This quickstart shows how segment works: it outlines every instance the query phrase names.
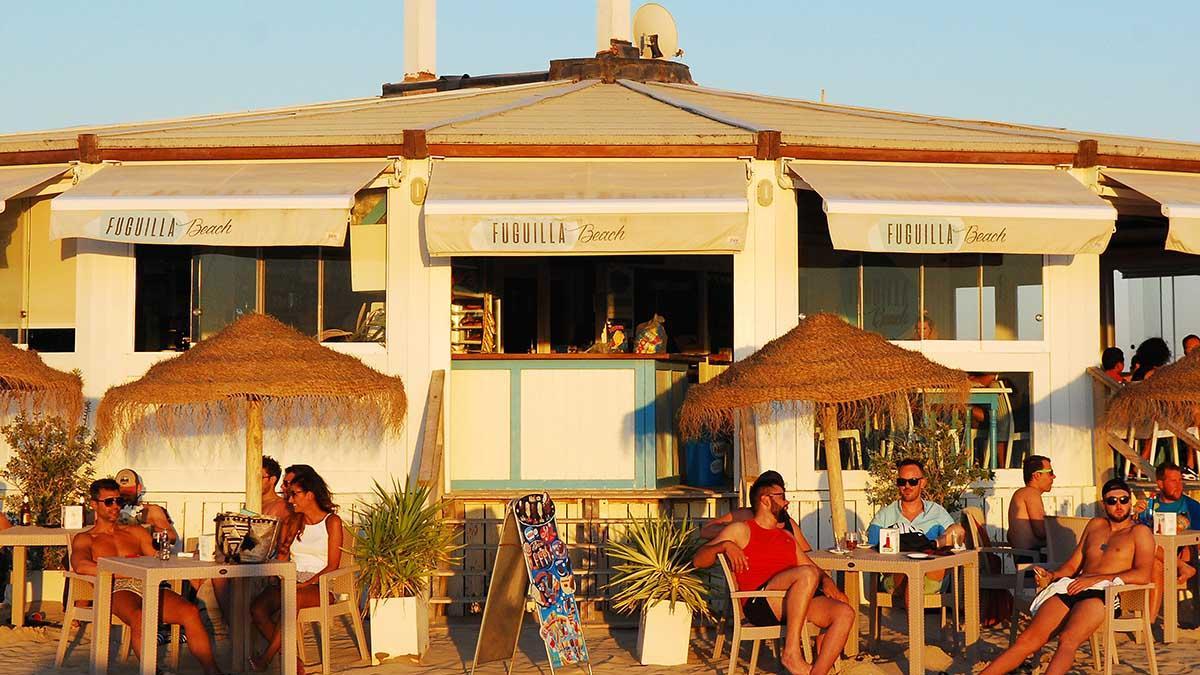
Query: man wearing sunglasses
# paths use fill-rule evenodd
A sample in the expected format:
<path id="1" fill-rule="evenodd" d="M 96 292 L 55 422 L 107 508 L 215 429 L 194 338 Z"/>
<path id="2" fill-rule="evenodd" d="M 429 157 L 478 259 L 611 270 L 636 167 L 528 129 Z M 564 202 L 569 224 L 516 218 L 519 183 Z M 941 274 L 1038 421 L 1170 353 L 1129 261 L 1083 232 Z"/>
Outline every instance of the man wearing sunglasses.
<path id="1" fill-rule="evenodd" d="M 1052 489 L 1055 475 L 1049 458 L 1039 455 L 1029 455 L 1023 463 L 1023 474 L 1025 485 L 1013 494 L 1008 511 L 1008 543 L 1015 548 L 1037 551 L 1046 545 L 1045 525 L 1045 513 L 1042 496 Z"/>
<path id="2" fill-rule="evenodd" d="M 1165 462 L 1156 468 L 1156 477 L 1157 493 L 1136 516 L 1138 522 L 1154 528 L 1154 513 L 1165 513 L 1174 514 L 1179 520 L 1177 527 L 1179 531 L 1191 529 L 1193 524 L 1200 527 L 1200 502 L 1184 494 L 1184 480 L 1180 466 L 1172 462 Z M 1184 547 L 1179 550 L 1177 568 L 1178 572 L 1177 583 L 1180 587 L 1185 587 L 1189 579 L 1197 573 L 1192 563 L 1193 553 L 1191 547 Z M 1161 547 L 1157 547 L 1154 571 L 1154 583 L 1157 589 L 1162 589 L 1164 572 L 1163 557 L 1165 553 Z M 1152 616 L 1157 616 L 1163 600 L 1161 592 L 1156 590 L 1151 596 Z"/>
<path id="3" fill-rule="evenodd" d="M 846 596 L 829 576 L 812 562 L 791 533 L 778 525 L 786 515 L 788 503 L 782 479 L 776 476 L 760 476 L 751 487 L 750 499 L 754 512 L 753 519 L 729 523 L 711 542 L 700 548 L 693 558 L 693 565 L 698 568 L 706 568 L 716 563 L 718 555 L 725 555 L 734 574 L 738 590 L 779 590 L 787 592 L 783 598 L 752 598 L 742 602 L 746 619 L 757 627 L 784 624 L 784 647 L 780 660 L 789 673 L 823 675 L 830 672 L 843 648 L 854 622 L 855 614 Z M 804 661 L 802 654 L 801 632 L 806 620 L 824 629 L 816 657 L 811 665 Z"/>
<path id="4" fill-rule="evenodd" d="M 868 544 L 878 547 L 881 528 L 898 528 L 901 534 L 916 533 L 923 535 L 936 546 L 950 545 L 952 536 L 964 537 L 965 531 L 942 506 L 923 498 L 923 490 L 926 484 L 924 465 L 919 459 L 907 458 L 896 463 L 899 499 L 881 509 L 875 515 L 868 529 Z M 898 601 L 905 598 L 906 575 L 883 575 L 881 582 L 885 590 L 897 594 Z M 928 595 L 940 592 L 946 571 L 928 573 L 924 583 L 924 592 Z"/>
<path id="5" fill-rule="evenodd" d="M 727 524 L 734 522 L 744 522 L 750 520 L 754 517 L 754 509 L 747 507 L 734 509 L 727 513 L 709 520 L 700 530 L 699 535 L 702 539 L 711 540 L 717 537 Z M 802 551 L 806 553 L 813 549 L 810 543 L 784 510 L 781 514 L 782 521 L 777 525 L 793 534 L 800 546 Z M 784 486 L 783 476 L 774 470 L 768 470 L 761 473 L 755 481 L 777 480 L 780 486 Z"/>
<path id="6" fill-rule="evenodd" d="M 72 571 L 85 575 L 97 575 L 97 560 L 103 557 L 133 558 L 156 555 L 150 532 L 135 524 L 125 525 L 118 522 L 122 504 L 120 485 L 113 478 L 95 480 L 88 489 L 96 518 L 93 527 L 75 536 L 72 541 L 70 563 Z M 207 675 L 213 675 L 219 672 L 213 656 L 211 639 L 202 621 L 199 609 L 171 590 L 155 588 L 160 595 L 161 622 L 180 625 L 184 630 L 189 648 Z M 134 652 L 140 657 L 143 649 L 142 620 L 143 595 L 148 591 L 139 580 L 122 577 L 114 577 L 111 606 L 113 613 L 125 623 L 132 636 L 131 642 Z M 157 648 L 152 635 L 150 649 Z"/>
<path id="7" fill-rule="evenodd" d="M 1102 516 L 1091 519 L 1080 538 L 1077 547 L 1065 563 L 1052 572 L 1035 566 L 1039 584 L 1047 584 L 1032 604 L 1033 620 L 1013 645 L 983 670 L 981 675 L 1007 673 L 1017 668 L 1031 655 L 1041 649 L 1061 626 L 1057 648 L 1045 673 L 1055 675 L 1067 672 L 1072 666 L 1076 652 L 1102 624 L 1105 618 L 1104 589 L 1109 585 L 1150 583 L 1152 577 L 1155 543 L 1150 529 L 1139 525 L 1132 517 L 1132 493 L 1127 484 L 1119 479 L 1111 479 L 1102 488 Z"/>

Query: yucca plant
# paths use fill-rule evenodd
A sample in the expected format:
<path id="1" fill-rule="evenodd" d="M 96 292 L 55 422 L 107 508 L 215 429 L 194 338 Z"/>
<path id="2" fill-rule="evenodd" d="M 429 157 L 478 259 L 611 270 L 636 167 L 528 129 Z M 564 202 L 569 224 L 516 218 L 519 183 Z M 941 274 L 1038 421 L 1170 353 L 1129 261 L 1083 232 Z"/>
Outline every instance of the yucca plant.
<path id="1" fill-rule="evenodd" d="M 391 488 L 385 488 L 376 481 L 374 485 L 374 499 L 369 502 L 360 502 L 356 509 L 355 535 L 349 549 L 359 566 L 363 583 L 372 599 L 415 596 L 424 590 L 427 578 L 440 567 L 454 561 L 456 552 L 460 547 L 455 543 L 453 530 L 444 523 L 440 503 L 428 503 L 429 489 L 422 487 L 406 491 L 398 480 L 393 479 Z"/>
<path id="2" fill-rule="evenodd" d="M 690 562 L 700 543 L 694 537 L 696 529 L 686 518 L 678 522 L 670 518 L 633 521 L 628 527 L 623 538 L 609 541 L 607 545 L 607 555 L 620 563 L 613 565 L 613 573 L 605 590 L 617 590 L 611 599 L 611 606 L 620 613 L 632 613 L 657 600 L 669 601 L 673 611 L 675 602 L 682 602 L 695 613 L 711 619 L 707 601 L 708 589 Z"/>

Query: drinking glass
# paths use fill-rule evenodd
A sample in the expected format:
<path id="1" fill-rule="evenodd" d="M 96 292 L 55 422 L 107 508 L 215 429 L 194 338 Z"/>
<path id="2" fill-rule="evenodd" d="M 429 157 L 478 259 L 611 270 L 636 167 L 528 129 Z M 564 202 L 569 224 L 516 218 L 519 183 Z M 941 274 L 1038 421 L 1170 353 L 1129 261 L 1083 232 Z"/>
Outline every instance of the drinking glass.
<path id="1" fill-rule="evenodd" d="M 951 547 L 953 551 L 960 552 L 965 550 L 965 545 L 963 533 L 959 532 L 953 532 L 951 535 Z"/>
<path id="2" fill-rule="evenodd" d="M 853 552 L 856 550 L 859 542 L 859 536 L 858 532 L 847 532 L 845 536 L 845 547 L 848 551 Z"/>

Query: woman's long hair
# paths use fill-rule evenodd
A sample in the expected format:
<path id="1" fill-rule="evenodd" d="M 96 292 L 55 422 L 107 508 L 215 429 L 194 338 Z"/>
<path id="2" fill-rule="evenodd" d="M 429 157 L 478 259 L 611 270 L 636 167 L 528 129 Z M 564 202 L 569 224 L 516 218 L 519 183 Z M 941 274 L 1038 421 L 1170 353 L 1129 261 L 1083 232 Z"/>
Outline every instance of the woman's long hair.
<path id="1" fill-rule="evenodd" d="M 294 473 L 294 477 L 291 485 L 313 494 L 320 509 L 328 513 L 335 513 L 339 507 L 332 500 L 331 492 L 323 478 L 313 470 L 299 470 Z"/>

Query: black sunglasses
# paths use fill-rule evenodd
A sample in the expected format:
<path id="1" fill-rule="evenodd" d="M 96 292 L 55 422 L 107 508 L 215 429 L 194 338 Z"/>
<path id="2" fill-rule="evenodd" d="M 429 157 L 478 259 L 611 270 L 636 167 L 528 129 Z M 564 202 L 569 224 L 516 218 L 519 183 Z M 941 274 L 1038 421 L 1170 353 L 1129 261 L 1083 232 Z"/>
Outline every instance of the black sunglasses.
<path id="1" fill-rule="evenodd" d="M 121 498 L 117 497 L 107 497 L 109 498 L 98 499 L 94 499 L 93 501 L 110 507 L 119 502 Z"/>
<path id="2" fill-rule="evenodd" d="M 1129 496 L 1125 496 L 1121 497 L 1105 497 L 1103 501 L 1106 505 L 1113 506 L 1119 503 L 1123 505 L 1129 504 L 1131 499 Z"/>
<path id="3" fill-rule="evenodd" d="M 897 487 L 902 487 L 906 485 L 914 487 L 918 485 L 923 478 L 897 478 L 895 482 L 896 482 Z"/>

